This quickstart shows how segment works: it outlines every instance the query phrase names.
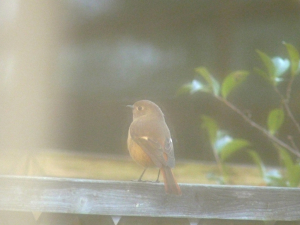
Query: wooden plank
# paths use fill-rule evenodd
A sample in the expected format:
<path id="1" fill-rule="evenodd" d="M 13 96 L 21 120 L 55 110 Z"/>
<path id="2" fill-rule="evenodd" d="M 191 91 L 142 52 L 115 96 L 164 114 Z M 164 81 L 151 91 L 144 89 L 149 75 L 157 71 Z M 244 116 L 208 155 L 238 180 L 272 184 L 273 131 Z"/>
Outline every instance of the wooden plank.
<path id="1" fill-rule="evenodd" d="M 59 213 L 42 213 L 37 222 L 37 225 L 52 225 L 56 224 L 63 225 L 82 225 L 77 215 L 73 214 Z"/>
<path id="2" fill-rule="evenodd" d="M 123 216 L 117 225 L 155 225 L 190 225 L 190 224 L 187 218 L 164 218 L 158 217 L 160 218 L 154 217 L 127 217 Z"/>
<path id="3" fill-rule="evenodd" d="M 272 220 L 291 221 L 300 220 L 300 189 L 296 188 L 259 187 L 239 186 L 201 185 L 180 184 L 183 193 L 180 197 L 165 194 L 163 184 L 159 183 L 134 182 L 93 180 L 37 177 L 22 177 L 0 176 L 0 210 L 25 211 L 37 211 L 63 213 L 132 216 L 169 217 L 220 219 L 255 220 Z"/>
<path id="4" fill-rule="evenodd" d="M 32 213 L 33 212 L 20 212 L 4 211 L 0 211 L 0 224 L 7 225 L 38 225 Z"/>
<path id="5" fill-rule="evenodd" d="M 82 215 L 82 214 L 78 216 L 80 221 L 80 224 L 83 225 L 115 225 L 115 224 L 111 216 L 95 215 Z"/>

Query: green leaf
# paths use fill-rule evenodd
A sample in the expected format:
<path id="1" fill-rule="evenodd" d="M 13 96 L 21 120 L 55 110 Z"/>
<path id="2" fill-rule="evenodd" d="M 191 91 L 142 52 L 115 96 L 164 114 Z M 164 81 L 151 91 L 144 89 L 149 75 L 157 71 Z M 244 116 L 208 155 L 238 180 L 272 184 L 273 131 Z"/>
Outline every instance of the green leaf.
<path id="1" fill-rule="evenodd" d="M 294 76 L 299 72 L 299 66 L 300 66 L 299 62 L 300 60 L 299 53 L 296 48 L 292 45 L 288 43 L 283 42 L 283 43 L 286 47 L 290 58 L 291 64 L 291 75 Z"/>
<path id="2" fill-rule="evenodd" d="M 221 91 L 223 97 L 226 98 L 231 91 L 245 80 L 249 73 L 248 71 L 236 71 L 234 72 L 233 72 L 226 77 L 222 84 Z"/>
<path id="3" fill-rule="evenodd" d="M 249 150 L 247 151 L 255 163 L 258 167 L 260 171 L 260 173 L 263 179 L 268 186 L 275 186 L 286 187 L 287 185 L 286 179 L 285 179 L 279 171 L 280 170 L 275 169 L 268 171 L 266 169 L 260 157 L 256 152 L 252 150 Z"/>
<path id="4" fill-rule="evenodd" d="M 193 94 L 199 91 L 208 92 L 209 92 L 209 88 L 203 84 L 199 81 L 195 79 L 192 82 L 185 84 L 181 87 L 179 88 L 177 92 L 177 96 L 189 93 L 189 94 Z"/>
<path id="5" fill-rule="evenodd" d="M 201 116 L 202 124 L 201 126 L 204 130 L 205 128 L 208 132 L 209 137 L 211 144 L 211 146 L 214 146 L 215 143 L 217 138 L 217 133 L 219 128 L 217 122 L 212 118 L 208 116 L 204 115 Z"/>
<path id="6" fill-rule="evenodd" d="M 256 50 L 256 51 L 259 55 L 265 66 L 267 70 L 267 72 L 269 76 L 271 79 L 272 80 L 273 80 L 272 78 L 274 78 L 275 74 L 275 67 L 271 59 L 268 55 L 263 52 L 259 50 Z"/>
<path id="7" fill-rule="evenodd" d="M 294 165 L 292 171 L 289 171 L 288 176 L 289 186 L 294 187 L 298 187 L 300 182 L 300 165 Z"/>
<path id="8" fill-rule="evenodd" d="M 267 125 L 268 123 L 268 128 L 269 132 L 273 135 L 279 130 L 282 125 L 284 121 L 284 111 L 282 109 L 278 108 L 276 109 L 274 109 L 269 113 L 268 118 Z"/>
<path id="9" fill-rule="evenodd" d="M 279 57 L 276 57 L 272 58 L 272 61 L 274 65 L 275 69 L 275 76 L 276 82 L 281 82 L 283 79 L 281 77 L 288 69 L 290 65 L 290 61 L 288 59 L 284 59 Z"/>
<path id="10" fill-rule="evenodd" d="M 217 133 L 217 137 L 213 147 L 214 147 L 214 148 L 217 152 L 219 155 L 223 147 L 225 147 L 228 143 L 232 142 L 233 138 L 229 135 L 228 136 L 227 132 L 220 130 L 218 130 Z"/>
<path id="11" fill-rule="evenodd" d="M 299 185 L 300 181 L 300 165 L 298 164 L 294 164 L 292 159 L 289 153 L 284 148 L 277 146 L 277 147 L 279 151 L 280 157 L 286 169 L 286 175 L 288 182 L 289 186 L 293 187 L 297 187 Z"/>
<path id="12" fill-rule="evenodd" d="M 290 155 L 284 148 L 277 146 L 277 147 L 279 151 L 280 157 L 282 160 L 287 170 L 292 169 L 292 168 L 294 164 L 292 159 Z"/>
<path id="13" fill-rule="evenodd" d="M 264 178 L 266 174 L 266 170 L 264 165 L 261 159 L 261 158 L 258 154 L 258 153 L 253 150 L 248 150 L 247 152 L 250 156 L 256 165 L 258 166 L 261 176 Z"/>
<path id="14" fill-rule="evenodd" d="M 264 180 L 268 186 L 285 187 L 287 187 L 287 182 L 286 180 L 279 171 L 280 170 L 275 169 L 267 172 L 264 177 Z"/>
<path id="15" fill-rule="evenodd" d="M 209 174 L 208 172 L 206 176 L 208 180 L 214 181 L 218 184 L 222 185 L 226 184 L 225 179 L 224 177 L 211 172 Z"/>
<path id="16" fill-rule="evenodd" d="M 214 95 L 217 96 L 219 95 L 220 87 L 219 83 L 218 82 L 208 71 L 205 67 L 200 67 L 195 69 L 197 73 L 199 73 L 205 80 L 208 84 L 209 87 Z"/>
<path id="17" fill-rule="evenodd" d="M 177 96 L 186 94 L 190 93 L 191 89 L 191 87 L 190 83 L 188 83 L 183 85 L 177 90 L 176 94 Z"/>
<path id="18" fill-rule="evenodd" d="M 222 161 L 224 161 L 229 158 L 232 154 L 246 147 L 250 146 L 250 143 L 247 141 L 243 139 L 233 139 L 233 140 L 224 146 L 220 151 L 220 157 Z"/>
<path id="19" fill-rule="evenodd" d="M 254 71 L 262 77 L 273 85 L 273 82 L 271 78 L 270 80 L 270 78 L 266 72 L 256 67 L 255 66 Z"/>

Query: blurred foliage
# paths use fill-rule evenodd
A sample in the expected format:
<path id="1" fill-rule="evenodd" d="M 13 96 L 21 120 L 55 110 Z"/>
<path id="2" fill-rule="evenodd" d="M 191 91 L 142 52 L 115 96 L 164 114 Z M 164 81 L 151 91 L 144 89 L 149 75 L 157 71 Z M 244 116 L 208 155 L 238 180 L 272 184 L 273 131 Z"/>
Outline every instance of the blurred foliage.
<path id="1" fill-rule="evenodd" d="M 277 169 L 267 170 L 261 158 L 257 152 L 253 150 L 250 142 L 244 139 L 232 138 L 227 131 L 222 130 L 214 119 L 206 115 L 201 115 L 202 127 L 207 131 L 211 147 L 220 170 L 221 176 L 211 176 L 211 178 L 223 183 L 228 183 L 229 174 L 225 164 L 237 151 L 243 151 L 249 155 L 258 168 L 262 177 L 267 185 L 278 186 L 297 187 L 300 183 L 300 163 L 290 155 L 293 155 L 300 159 L 300 151 L 293 141 L 293 137 L 289 137 L 290 143 L 287 143 L 281 140 L 278 135 L 282 126 L 285 122 L 287 118 L 291 120 L 297 131 L 300 137 L 300 128 L 299 123 L 295 118 L 293 113 L 289 105 L 290 95 L 292 91 L 292 86 L 295 76 L 299 75 L 300 71 L 300 60 L 299 53 L 293 45 L 283 42 L 289 55 L 289 59 L 284 59 L 278 56 L 271 58 L 265 53 L 259 50 L 256 51 L 265 68 L 254 67 L 254 72 L 265 79 L 264 80 L 272 86 L 279 99 L 280 105 L 269 112 L 266 124 L 259 124 L 254 121 L 241 110 L 228 100 L 228 96 L 242 83 L 247 79 L 249 72 L 241 70 L 233 72 L 226 76 L 221 85 L 205 67 L 196 68 L 197 75 L 193 81 L 184 85 L 178 90 L 178 94 L 202 92 L 209 93 L 236 113 L 243 118 L 245 122 L 249 124 L 268 138 L 273 143 L 274 149 L 279 156 L 281 168 Z M 286 86 L 284 91 L 278 88 L 283 81 L 288 81 L 288 85 Z"/>

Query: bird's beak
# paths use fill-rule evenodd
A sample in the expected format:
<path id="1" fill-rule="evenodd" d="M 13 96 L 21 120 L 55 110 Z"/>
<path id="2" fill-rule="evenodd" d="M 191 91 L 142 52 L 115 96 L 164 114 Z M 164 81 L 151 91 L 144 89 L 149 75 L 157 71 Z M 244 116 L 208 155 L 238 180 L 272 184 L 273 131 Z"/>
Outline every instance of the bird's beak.
<path id="1" fill-rule="evenodd" d="M 128 107 L 132 109 L 135 107 L 132 105 L 126 105 L 126 107 Z"/>

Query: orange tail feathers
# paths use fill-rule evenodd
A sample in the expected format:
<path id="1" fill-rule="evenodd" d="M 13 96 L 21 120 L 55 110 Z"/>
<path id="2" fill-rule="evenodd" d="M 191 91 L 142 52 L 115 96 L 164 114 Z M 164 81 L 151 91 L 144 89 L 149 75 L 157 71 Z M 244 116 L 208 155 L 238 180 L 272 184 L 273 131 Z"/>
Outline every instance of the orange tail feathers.
<path id="1" fill-rule="evenodd" d="M 176 181 L 172 171 L 170 167 L 164 167 L 160 169 L 162 173 L 163 176 L 165 189 L 166 193 L 170 194 L 181 195 L 182 193 L 180 188 Z"/>

